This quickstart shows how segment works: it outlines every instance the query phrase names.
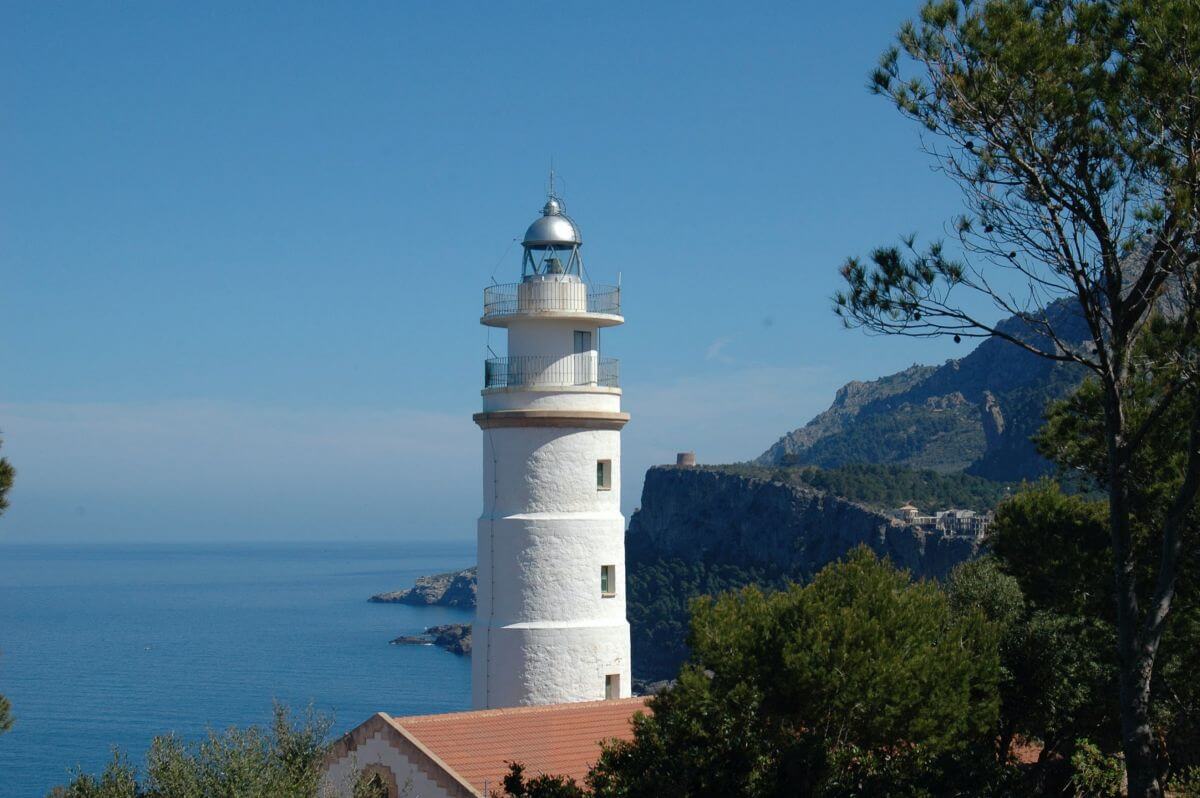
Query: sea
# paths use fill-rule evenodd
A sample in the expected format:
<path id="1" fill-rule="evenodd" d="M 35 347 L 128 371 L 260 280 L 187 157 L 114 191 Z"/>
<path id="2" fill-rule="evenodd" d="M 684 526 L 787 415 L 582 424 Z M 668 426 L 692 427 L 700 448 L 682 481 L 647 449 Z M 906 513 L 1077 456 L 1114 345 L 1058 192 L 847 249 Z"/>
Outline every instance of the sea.
<path id="1" fill-rule="evenodd" d="M 15 722 L 12 732 L 0 735 L 0 798 L 40 798 L 76 770 L 99 772 L 117 747 L 139 766 L 153 736 L 171 733 L 198 740 L 210 730 L 269 723 L 275 701 L 301 712 L 309 707 L 333 719 L 333 735 L 344 733 L 379 710 L 398 716 L 469 709 L 469 660 L 433 646 L 390 645 L 389 640 L 436 624 L 471 621 L 471 610 L 368 603 L 371 594 L 409 587 L 417 576 L 471 566 L 475 559 L 474 542 L 157 545 L 0 545 L 0 692 L 11 700 Z"/>

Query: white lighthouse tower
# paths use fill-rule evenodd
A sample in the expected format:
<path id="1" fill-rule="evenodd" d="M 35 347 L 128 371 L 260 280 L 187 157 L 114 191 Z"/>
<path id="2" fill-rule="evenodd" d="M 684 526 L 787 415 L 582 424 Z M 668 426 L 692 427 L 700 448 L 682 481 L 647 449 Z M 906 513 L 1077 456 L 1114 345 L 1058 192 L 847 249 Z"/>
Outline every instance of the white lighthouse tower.
<path id="1" fill-rule="evenodd" d="M 590 285 L 582 262 L 580 231 L 554 194 L 552 182 L 549 200 L 524 236 L 521 282 L 485 288 L 482 325 L 507 329 L 507 356 L 486 360 L 482 411 L 473 417 L 483 432 L 483 511 L 478 523 L 478 595 L 472 656 L 473 705 L 476 709 L 628 697 L 630 693 L 630 637 L 626 614 L 623 517 L 620 511 L 620 431 L 630 417 L 621 411 L 617 360 L 601 356 L 601 329 L 622 324 L 619 287 Z"/>

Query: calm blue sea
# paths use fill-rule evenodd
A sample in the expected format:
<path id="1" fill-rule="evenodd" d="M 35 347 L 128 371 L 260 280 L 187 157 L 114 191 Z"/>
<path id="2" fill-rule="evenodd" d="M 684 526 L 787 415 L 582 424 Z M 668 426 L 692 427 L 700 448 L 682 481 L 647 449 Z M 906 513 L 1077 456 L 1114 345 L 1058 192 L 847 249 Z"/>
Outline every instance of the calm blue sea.
<path id="1" fill-rule="evenodd" d="M 211 728 L 266 722 L 275 699 L 301 709 L 310 703 L 335 718 L 335 733 L 347 730 L 377 711 L 407 714 L 461 710 L 469 706 L 469 661 L 432 646 L 390 646 L 388 640 L 433 624 L 469 620 L 470 611 L 367 603 L 370 594 L 409 586 L 415 576 L 467 566 L 475 561 L 474 543 L 375 544 L 25 546 L 0 545 L 0 691 L 12 701 L 16 725 L 11 733 L 0 736 L 0 797 L 41 797 L 76 765 L 92 771 L 102 767 L 116 744 L 140 763 L 152 736 L 170 731 L 195 738 Z"/>

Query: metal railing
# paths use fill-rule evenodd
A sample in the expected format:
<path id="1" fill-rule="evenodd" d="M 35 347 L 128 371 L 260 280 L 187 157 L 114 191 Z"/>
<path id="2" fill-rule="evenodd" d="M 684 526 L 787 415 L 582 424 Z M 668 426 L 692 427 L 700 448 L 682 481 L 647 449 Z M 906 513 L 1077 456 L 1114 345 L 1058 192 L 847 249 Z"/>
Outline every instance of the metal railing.
<path id="1" fill-rule="evenodd" d="M 514 283 L 489 286 L 484 289 L 484 318 L 527 313 L 554 312 L 580 312 L 615 315 L 620 315 L 620 286 L 588 285 L 578 283 L 536 283 Z M 520 291 L 522 285 L 546 288 L 563 286 L 562 290 Z M 579 291 L 572 291 L 566 286 L 579 287 Z"/>
<path id="2" fill-rule="evenodd" d="M 561 356 L 522 356 L 485 359 L 485 388 L 516 387 L 554 387 L 577 386 L 619 387 L 619 361 L 615 358 L 600 358 L 595 352 Z"/>

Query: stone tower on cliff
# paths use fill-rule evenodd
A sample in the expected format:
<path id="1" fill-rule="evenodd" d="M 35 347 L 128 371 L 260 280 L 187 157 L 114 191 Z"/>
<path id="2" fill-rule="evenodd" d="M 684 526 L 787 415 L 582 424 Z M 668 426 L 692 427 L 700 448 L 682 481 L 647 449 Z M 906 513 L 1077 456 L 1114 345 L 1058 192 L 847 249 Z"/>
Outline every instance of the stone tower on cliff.
<path id="1" fill-rule="evenodd" d="M 630 638 L 625 595 L 624 520 L 620 510 L 620 431 L 630 417 L 621 411 L 617 360 L 601 356 L 601 330 L 621 324 L 620 287 L 590 284 L 582 262 L 580 230 L 554 194 L 553 185 L 540 217 L 530 225 L 524 237 L 521 282 L 485 288 L 482 324 L 507 330 L 507 356 L 486 360 L 482 411 L 473 417 L 483 432 L 483 511 L 478 523 L 478 601 L 473 635 L 472 688 L 475 709 L 618 698 L 630 696 Z"/>

